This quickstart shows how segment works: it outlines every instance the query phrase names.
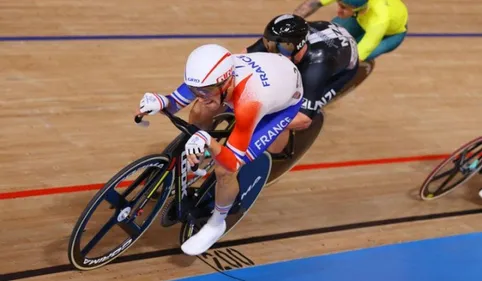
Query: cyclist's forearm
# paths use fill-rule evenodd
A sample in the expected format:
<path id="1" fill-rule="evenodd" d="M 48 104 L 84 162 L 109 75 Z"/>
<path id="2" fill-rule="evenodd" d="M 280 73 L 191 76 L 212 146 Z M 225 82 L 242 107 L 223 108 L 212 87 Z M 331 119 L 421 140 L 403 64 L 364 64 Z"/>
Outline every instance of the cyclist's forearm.
<path id="1" fill-rule="evenodd" d="M 297 7 L 293 13 L 304 18 L 305 18 L 311 15 L 321 7 L 322 5 L 320 1 L 321 0 L 305 0 L 301 5 Z"/>
<path id="2" fill-rule="evenodd" d="M 234 153 L 228 148 L 222 145 L 212 138 L 209 146 L 209 150 L 214 158 L 218 164 L 222 166 L 227 170 L 231 172 L 233 172 L 237 171 L 240 165 L 238 160 Z"/>
<path id="3" fill-rule="evenodd" d="M 214 139 L 211 139 L 211 144 L 209 145 L 209 149 L 211 153 L 213 156 L 214 157 L 218 156 L 221 153 L 222 147 L 223 146 Z"/>
<path id="4" fill-rule="evenodd" d="M 186 107 L 193 101 L 195 100 L 195 96 L 194 95 L 185 83 L 182 83 L 179 87 L 170 94 L 165 96 L 169 99 L 169 106 L 168 110 L 173 114 Z"/>
<path id="5" fill-rule="evenodd" d="M 166 98 L 168 98 L 169 102 L 169 104 L 166 109 L 172 114 L 176 114 L 177 112 L 183 108 L 178 105 L 175 100 L 171 95 L 167 95 Z"/>

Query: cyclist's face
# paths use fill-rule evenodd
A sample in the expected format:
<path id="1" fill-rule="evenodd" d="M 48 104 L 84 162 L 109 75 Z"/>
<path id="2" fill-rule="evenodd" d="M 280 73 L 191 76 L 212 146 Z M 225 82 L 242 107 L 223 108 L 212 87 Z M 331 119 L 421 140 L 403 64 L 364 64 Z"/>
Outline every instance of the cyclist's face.
<path id="1" fill-rule="evenodd" d="M 338 5 L 337 13 L 338 17 L 343 18 L 348 18 L 354 15 L 355 11 L 354 11 L 353 7 L 350 6 L 343 3 L 343 2 L 339 0 L 337 1 Z"/>
<path id="2" fill-rule="evenodd" d="M 216 95 L 208 97 L 198 97 L 198 101 L 210 110 L 216 110 L 221 104 L 221 94 L 217 95 Z"/>
<path id="3" fill-rule="evenodd" d="M 206 87 L 201 89 L 197 88 L 191 88 L 191 90 L 195 95 L 200 103 L 204 106 L 214 110 L 215 109 L 219 107 L 221 103 L 221 96 L 222 92 L 221 88 L 217 87 Z"/>
<path id="4" fill-rule="evenodd" d="M 280 53 L 289 58 L 291 54 L 294 50 L 294 45 L 289 43 L 279 43 L 267 40 L 267 39 L 263 37 L 263 43 L 268 52 L 273 53 Z"/>
<path id="5" fill-rule="evenodd" d="M 212 85 L 214 86 L 209 86 L 200 88 L 194 87 L 189 87 L 190 89 L 194 94 L 197 98 L 210 99 L 211 99 L 221 94 L 222 92 L 222 85 Z"/>
<path id="6" fill-rule="evenodd" d="M 273 53 L 278 53 L 278 51 L 276 47 L 276 43 L 272 41 L 270 41 L 263 37 L 263 43 L 268 52 Z"/>
<path id="7" fill-rule="evenodd" d="M 205 87 L 201 88 L 189 87 L 190 89 L 198 99 L 200 103 L 209 108 L 214 110 L 218 108 L 221 104 L 221 96 L 227 89 L 230 86 L 232 77 L 222 83 L 215 85 Z"/>

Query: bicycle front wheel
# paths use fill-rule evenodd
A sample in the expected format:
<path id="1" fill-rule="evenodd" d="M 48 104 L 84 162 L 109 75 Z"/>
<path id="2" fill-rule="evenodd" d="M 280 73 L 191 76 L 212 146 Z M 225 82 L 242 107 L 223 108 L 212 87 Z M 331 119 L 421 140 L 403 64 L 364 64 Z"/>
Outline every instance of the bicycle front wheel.
<path id="1" fill-rule="evenodd" d="M 68 248 L 68 258 L 72 265 L 79 270 L 91 270 L 105 265 L 111 262 L 135 243 L 150 226 L 166 202 L 173 182 L 173 174 L 169 171 L 171 159 L 163 155 L 157 154 L 143 157 L 130 164 L 116 174 L 90 201 L 80 216 L 72 232 Z M 152 196 L 158 190 L 162 191 L 156 201 L 152 200 Z"/>

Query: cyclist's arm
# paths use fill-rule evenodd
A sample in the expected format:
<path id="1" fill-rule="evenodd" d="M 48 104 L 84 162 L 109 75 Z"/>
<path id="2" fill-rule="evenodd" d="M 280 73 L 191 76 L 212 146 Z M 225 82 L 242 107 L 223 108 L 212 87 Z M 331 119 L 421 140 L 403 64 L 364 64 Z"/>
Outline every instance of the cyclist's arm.
<path id="1" fill-rule="evenodd" d="M 188 105 L 193 101 L 195 100 L 195 96 L 187 86 L 184 82 L 175 90 L 169 95 L 165 96 L 169 99 L 169 102 L 168 111 L 173 114 L 177 112 Z"/>
<path id="2" fill-rule="evenodd" d="M 303 129 L 309 127 L 313 118 L 317 115 L 322 105 L 322 99 L 329 81 L 335 72 L 336 67 L 336 63 L 335 59 L 325 59 L 324 61 L 310 64 L 308 67 L 301 72 L 303 84 L 303 102 L 298 114 L 288 127 L 290 129 Z"/>
<path id="3" fill-rule="evenodd" d="M 249 101 L 242 104 L 239 104 L 236 109 L 237 114 L 235 114 L 236 120 L 235 126 L 229 138 L 228 138 L 226 146 L 223 146 L 214 139 L 211 140 L 210 149 L 217 163 L 219 164 L 229 171 L 234 172 L 238 170 L 243 163 L 242 157 L 245 156 L 255 128 L 260 118 L 261 112 L 261 103 L 254 101 Z"/>
<path id="4" fill-rule="evenodd" d="M 377 47 L 380 44 L 384 37 L 389 24 L 389 19 L 381 19 L 374 23 L 369 25 L 366 30 L 365 34 L 362 39 L 358 44 L 359 57 L 361 61 L 364 61 Z"/>
<path id="5" fill-rule="evenodd" d="M 328 5 L 336 1 L 337 0 L 305 0 L 304 2 L 295 9 L 293 13 L 304 18 L 305 18 L 311 15 L 319 9 L 320 7 Z"/>

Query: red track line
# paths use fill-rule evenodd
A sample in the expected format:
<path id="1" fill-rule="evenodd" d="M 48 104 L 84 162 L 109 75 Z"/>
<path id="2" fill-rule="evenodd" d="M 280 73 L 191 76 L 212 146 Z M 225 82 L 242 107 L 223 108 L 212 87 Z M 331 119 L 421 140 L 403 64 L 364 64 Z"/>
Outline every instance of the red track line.
<path id="1" fill-rule="evenodd" d="M 0 200 L 19 198 L 31 197 L 36 196 L 40 196 L 56 194 L 70 193 L 77 192 L 93 190 L 97 190 L 103 187 L 104 183 L 99 183 L 97 184 L 92 184 L 72 186 L 61 187 L 57 187 L 41 189 L 28 190 L 9 192 L 0 193 Z M 131 183 L 133 181 L 124 181 L 117 186 L 124 187 Z"/>
<path id="2" fill-rule="evenodd" d="M 437 160 L 442 160 L 448 157 L 448 154 L 441 154 L 437 155 L 430 155 L 406 157 L 390 158 L 366 160 L 359 160 L 340 162 L 317 163 L 311 164 L 304 164 L 295 166 L 291 171 L 302 171 L 318 169 L 338 168 L 343 167 L 365 166 L 370 165 L 389 164 L 411 162 Z M 99 183 L 97 184 L 79 185 L 75 186 L 57 187 L 9 192 L 0 193 L 0 200 L 20 198 L 58 194 L 69 193 L 93 190 L 98 190 L 105 184 Z M 122 182 L 120 186 L 127 186 L 131 181 Z"/>
<path id="3" fill-rule="evenodd" d="M 321 163 L 311 164 L 303 164 L 295 166 L 291 171 L 298 171 L 318 169 L 337 168 L 344 167 L 365 166 L 370 165 L 385 164 L 389 164 L 409 162 L 427 161 L 434 160 L 441 160 L 445 159 L 450 155 L 446 154 L 441 154 L 437 155 L 413 156 L 409 157 L 387 158 L 382 159 L 360 160 L 349 161 L 341 162 Z"/>

